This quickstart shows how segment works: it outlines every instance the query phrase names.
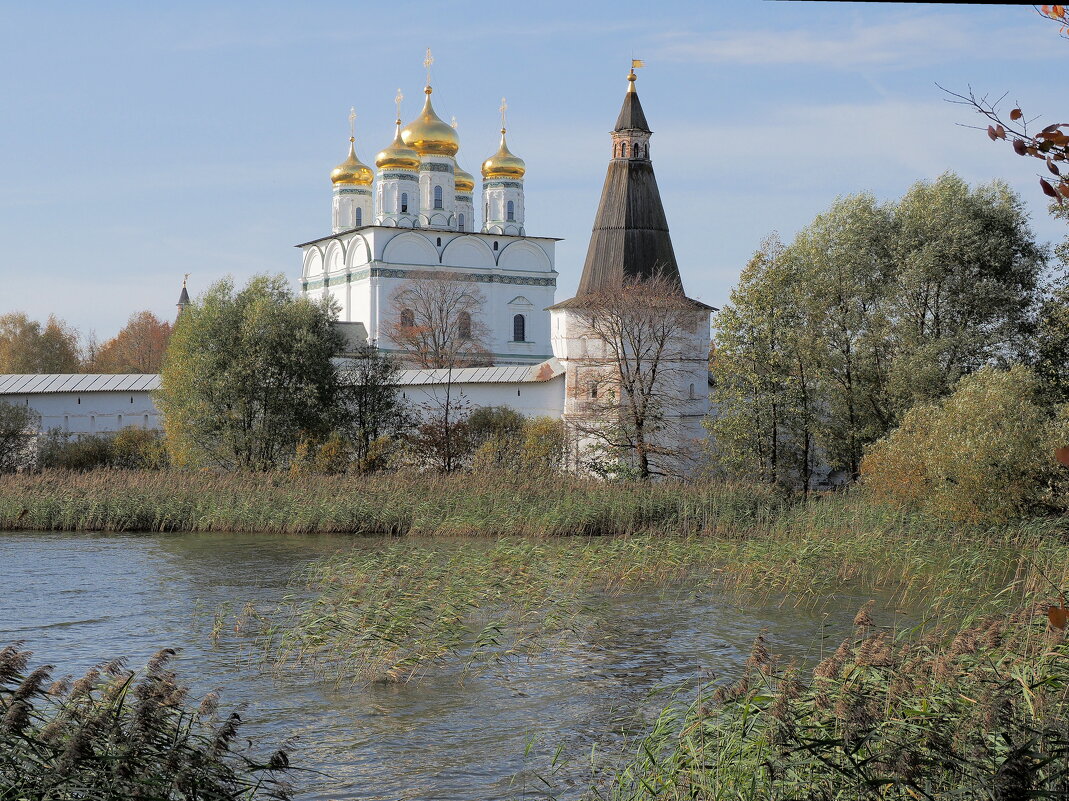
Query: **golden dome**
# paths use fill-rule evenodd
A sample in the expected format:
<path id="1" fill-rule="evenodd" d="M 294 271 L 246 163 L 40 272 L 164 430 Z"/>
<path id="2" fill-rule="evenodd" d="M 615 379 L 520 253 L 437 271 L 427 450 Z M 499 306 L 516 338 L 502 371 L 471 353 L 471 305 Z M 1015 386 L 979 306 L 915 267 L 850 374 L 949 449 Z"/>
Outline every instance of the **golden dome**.
<path id="1" fill-rule="evenodd" d="M 474 176 L 457 166 L 454 173 L 455 179 L 455 191 L 459 193 L 469 193 L 473 192 L 475 185 L 475 181 Z"/>
<path id="2" fill-rule="evenodd" d="M 381 169 L 396 169 L 418 171 L 420 166 L 419 154 L 414 150 L 406 146 L 402 138 L 400 120 L 396 120 L 397 129 L 394 140 L 383 150 L 378 153 L 375 159 L 375 166 Z"/>
<path id="3" fill-rule="evenodd" d="M 419 116 L 401 131 L 401 136 L 405 144 L 414 149 L 421 155 L 437 155 L 454 156 L 459 148 L 459 138 L 455 130 L 436 115 L 431 103 L 431 86 L 425 88 L 426 99 L 424 107 Z"/>
<path id="4" fill-rule="evenodd" d="M 350 147 L 347 159 L 331 171 L 330 177 L 333 184 L 340 184 L 371 185 L 374 177 L 371 169 L 360 161 L 355 154 L 355 138 L 350 136 Z"/>
<path id="5" fill-rule="evenodd" d="M 507 146 L 504 127 L 501 131 L 501 141 L 499 149 L 495 154 L 483 162 L 481 170 L 484 179 L 495 178 L 509 178 L 520 179 L 524 176 L 526 169 L 524 161 L 510 152 Z"/>

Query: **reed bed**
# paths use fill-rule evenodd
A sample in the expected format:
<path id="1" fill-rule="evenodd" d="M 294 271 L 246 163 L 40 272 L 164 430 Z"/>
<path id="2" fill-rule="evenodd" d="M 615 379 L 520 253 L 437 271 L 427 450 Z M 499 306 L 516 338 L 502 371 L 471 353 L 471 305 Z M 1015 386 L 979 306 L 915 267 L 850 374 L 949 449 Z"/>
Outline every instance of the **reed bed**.
<path id="1" fill-rule="evenodd" d="M 1069 651 L 1064 630 L 1048 625 L 1045 604 L 1034 604 L 1010 614 L 973 618 L 955 633 L 935 632 L 919 637 L 876 625 L 867 606 L 855 618 L 856 634 L 808 672 L 774 658 L 762 636 L 755 644 L 743 677 L 697 687 L 690 703 L 670 703 L 637 745 L 634 757 L 595 784 L 585 798 L 616 801 L 771 801 L 775 799 L 860 799 L 901 800 L 1069 798 Z"/>
<path id="2" fill-rule="evenodd" d="M 246 531 L 250 532 L 457 535 L 497 536 L 518 534 L 538 536 L 623 534 L 650 531 L 684 533 L 769 523 L 787 503 L 770 489 L 722 483 L 638 485 L 611 484 L 556 474 L 520 476 L 507 472 L 475 475 L 375 474 L 366 476 L 340 476 L 100 470 L 83 473 L 48 471 L 37 474 L 0 476 L 0 530 L 125 531 Z"/>

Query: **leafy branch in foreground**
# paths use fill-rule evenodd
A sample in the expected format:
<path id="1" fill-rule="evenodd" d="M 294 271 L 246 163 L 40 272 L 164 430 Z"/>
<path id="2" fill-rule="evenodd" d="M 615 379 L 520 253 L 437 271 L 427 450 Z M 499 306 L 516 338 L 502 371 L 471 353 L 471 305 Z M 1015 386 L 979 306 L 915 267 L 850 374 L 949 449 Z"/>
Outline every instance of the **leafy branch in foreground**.
<path id="1" fill-rule="evenodd" d="M 78 681 L 51 679 L 52 666 L 47 665 L 28 671 L 31 654 L 13 643 L 0 651 L 0 797 L 31 801 L 64 801 L 76 799 L 137 799 L 141 801 L 221 801 L 289 798 L 289 788 L 282 778 L 290 769 L 287 754 L 282 749 L 261 760 L 234 746 L 241 719 L 235 712 L 219 723 L 213 722 L 218 697 L 211 692 L 195 710 L 185 707 L 186 693 L 167 666 L 175 651 L 165 648 L 150 659 L 140 678 L 119 660 L 92 669 Z"/>

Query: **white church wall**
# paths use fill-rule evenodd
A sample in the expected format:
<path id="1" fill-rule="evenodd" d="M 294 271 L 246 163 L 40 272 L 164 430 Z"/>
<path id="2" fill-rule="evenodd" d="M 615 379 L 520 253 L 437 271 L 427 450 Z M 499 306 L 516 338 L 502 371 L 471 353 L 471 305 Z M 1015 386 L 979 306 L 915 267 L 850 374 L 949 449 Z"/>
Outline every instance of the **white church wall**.
<path id="1" fill-rule="evenodd" d="M 490 383 L 454 383 L 450 389 L 451 404 L 458 402 L 473 409 L 477 408 L 507 406 L 527 417 L 546 416 L 559 419 L 563 409 L 565 388 L 564 375 L 541 382 Z M 440 385 L 417 385 L 400 388 L 403 400 L 425 418 L 444 408 L 446 396 L 445 386 Z"/>
<path id="2" fill-rule="evenodd" d="M 153 430 L 162 428 L 158 410 L 152 400 L 150 391 L 114 392 L 95 392 L 61 392 L 19 395 L 0 395 L 0 400 L 13 404 L 29 406 L 41 416 L 40 431 L 45 432 L 55 430 L 71 434 L 98 434 L 113 433 L 130 426 Z"/>

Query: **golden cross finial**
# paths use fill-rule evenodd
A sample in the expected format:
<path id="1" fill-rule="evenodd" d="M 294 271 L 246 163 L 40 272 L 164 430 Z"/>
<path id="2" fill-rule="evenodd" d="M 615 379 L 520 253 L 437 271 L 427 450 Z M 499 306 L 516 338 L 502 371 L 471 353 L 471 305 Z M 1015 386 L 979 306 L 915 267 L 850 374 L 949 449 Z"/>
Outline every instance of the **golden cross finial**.
<path id="1" fill-rule="evenodd" d="M 631 68 L 628 76 L 629 86 L 628 90 L 633 92 L 636 79 L 635 69 L 645 67 L 645 63 L 642 59 L 631 58 Z"/>
<path id="2" fill-rule="evenodd" d="M 184 274 L 183 283 L 183 288 L 186 288 L 187 282 L 190 275 L 190 273 L 186 273 Z"/>
<path id="3" fill-rule="evenodd" d="M 451 128 L 456 129 L 458 124 L 455 115 L 451 117 Z"/>
<path id="4" fill-rule="evenodd" d="M 431 67 L 434 62 L 434 60 L 431 49 L 427 48 L 425 57 L 423 64 L 427 72 L 427 85 L 429 86 L 431 82 Z"/>
<path id="5" fill-rule="evenodd" d="M 400 123 L 401 119 L 401 104 L 404 98 L 402 91 L 399 87 L 397 93 L 395 97 L 395 101 L 397 113 L 397 122 Z"/>
<path id="6" fill-rule="evenodd" d="M 506 114 L 508 106 L 507 102 L 505 97 L 502 97 L 501 102 L 499 109 L 500 113 L 501 113 L 502 133 L 504 133 L 506 128 Z"/>
<path id="7" fill-rule="evenodd" d="M 355 120 L 357 116 L 355 111 L 355 107 L 351 106 L 350 111 L 348 118 L 350 126 L 351 141 L 355 138 Z"/>

